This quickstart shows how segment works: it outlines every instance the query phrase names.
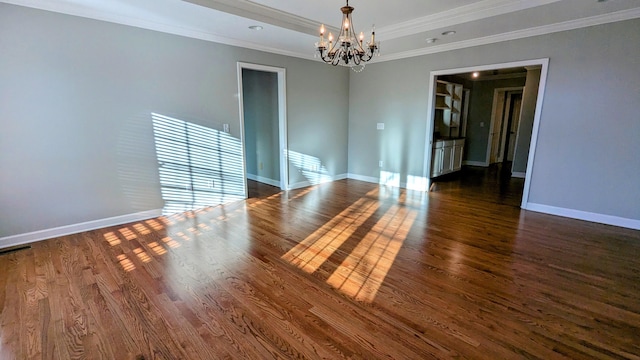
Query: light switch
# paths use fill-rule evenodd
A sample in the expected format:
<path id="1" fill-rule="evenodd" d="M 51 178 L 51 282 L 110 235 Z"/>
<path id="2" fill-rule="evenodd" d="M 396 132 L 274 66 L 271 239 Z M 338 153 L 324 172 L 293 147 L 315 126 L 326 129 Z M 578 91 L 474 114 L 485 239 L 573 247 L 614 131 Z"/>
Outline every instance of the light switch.
<path id="1" fill-rule="evenodd" d="M 384 130 L 384 123 L 377 123 L 377 130 Z"/>
<path id="2" fill-rule="evenodd" d="M 480 122 L 480 127 L 484 127 L 484 122 Z"/>
<path id="3" fill-rule="evenodd" d="M 230 132 L 229 124 L 223 124 L 223 132 L 228 133 Z"/>

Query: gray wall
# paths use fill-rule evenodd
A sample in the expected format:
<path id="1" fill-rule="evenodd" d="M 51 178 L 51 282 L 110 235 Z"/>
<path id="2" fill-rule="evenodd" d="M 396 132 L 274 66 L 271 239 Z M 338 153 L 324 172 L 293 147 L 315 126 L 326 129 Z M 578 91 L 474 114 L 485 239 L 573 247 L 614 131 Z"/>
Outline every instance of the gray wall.
<path id="1" fill-rule="evenodd" d="M 428 89 L 429 73 L 424 71 L 427 67 L 424 58 L 411 58 L 395 61 L 368 64 L 364 72 L 351 74 L 349 101 L 349 174 L 378 178 L 381 170 L 400 173 L 402 182 L 407 182 L 407 175 L 415 175 L 422 176 L 423 170 Z M 376 123 L 385 123 L 385 130 L 376 130 Z M 383 170 L 377 166 L 380 160 L 384 163 Z"/>
<path id="2" fill-rule="evenodd" d="M 486 157 L 487 151 L 495 89 L 499 88 L 525 86 L 525 78 L 517 78 L 513 79 L 475 81 L 471 90 L 468 118 L 467 133 L 465 144 L 465 160 L 482 162 L 486 162 Z"/>
<path id="3" fill-rule="evenodd" d="M 387 161 L 388 171 L 399 173 L 403 182 L 410 175 L 422 176 L 423 171 L 429 75 L 430 71 L 549 57 L 550 61 L 532 176 L 529 202 L 632 219 L 640 219 L 640 156 L 640 123 L 637 107 L 640 84 L 640 74 L 637 63 L 640 56 L 640 47 L 630 45 L 640 43 L 640 19 L 627 21 L 441 53 L 369 65 L 363 73 L 351 74 L 349 114 L 349 173 L 364 176 L 379 176 L 378 161 L 380 157 L 393 158 L 393 162 Z M 376 122 L 386 122 L 386 131 L 375 132 Z"/>
<path id="4" fill-rule="evenodd" d="M 527 169 L 527 165 L 534 120 L 535 112 L 541 73 L 541 69 L 531 69 L 527 71 L 526 83 L 523 92 L 522 105 L 516 145 L 512 168 L 512 172 L 518 172 L 525 173 Z"/>
<path id="5" fill-rule="evenodd" d="M 330 175 L 350 174 L 379 177 L 378 160 L 386 162 L 382 170 L 399 173 L 404 183 L 409 175 L 423 176 L 429 71 L 548 57 L 550 64 L 529 200 L 535 203 L 640 220 L 640 156 L 640 124 L 637 107 L 640 72 L 636 71 L 640 50 L 636 45 L 640 32 L 640 19 L 371 65 L 360 74 L 318 63 L 113 24 L 0 3 L 0 8 L 0 222 L 0 237 L 158 208 L 162 207 L 150 113 L 155 112 L 221 130 L 223 123 L 231 123 L 231 135 L 239 138 L 236 61 L 241 61 L 287 68 L 287 108 L 289 149 L 320 161 Z M 305 181 L 304 173 L 290 164 L 290 183 Z M 385 122 L 386 130 L 376 131 L 376 122 Z"/>
<path id="6" fill-rule="evenodd" d="M 279 139 L 278 98 L 278 81 L 276 73 L 267 72 L 248 69 L 243 69 L 243 107 L 244 119 L 246 166 L 247 174 L 261 177 L 280 182 Z"/>
<path id="7" fill-rule="evenodd" d="M 224 123 L 229 123 L 232 136 L 239 138 L 240 130 L 236 63 L 240 61 L 287 68 L 287 105 L 289 149 L 319 158 L 330 175 L 339 175 L 347 172 L 348 69 L 333 68 L 325 64 L 207 42 L 115 24 L 0 3 L 0 237 L 8 236 L 154 209 L 162 208 L 151 118 L 153 112 L 221 130 Z M 304 181 L 303 174 L 291 167 L 290 182 Z"/>

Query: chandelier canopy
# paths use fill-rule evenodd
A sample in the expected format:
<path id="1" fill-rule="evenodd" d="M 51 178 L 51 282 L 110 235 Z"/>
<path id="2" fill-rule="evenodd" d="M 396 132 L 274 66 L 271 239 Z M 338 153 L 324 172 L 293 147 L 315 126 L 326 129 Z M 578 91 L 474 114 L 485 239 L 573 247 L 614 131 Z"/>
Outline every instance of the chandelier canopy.
<path id="1" fill-rule="evenodd" d="M 323 24 L 320 29 L 320 41 L 315 43 L 316 53 L 324 62 L 334 65 L 341 65 L 350 67 L 359 65 L 372 59 L 374 55 L 379 55 L 379 43 L 375 39 L 375 26 L 372 30 L 370 40 L 364 46 L 364 33 L 360 32 L 359 37 L 356 39 L 356 32 L 353 26 L 352 15 L 354 8 L 350 6 L 347 0 L 346 5 L 340 9 L 343 15 L 340 34 L 334 43 L 333 33 L 329 33 L 328 42 L 324 37 L 325 29 Z"/>

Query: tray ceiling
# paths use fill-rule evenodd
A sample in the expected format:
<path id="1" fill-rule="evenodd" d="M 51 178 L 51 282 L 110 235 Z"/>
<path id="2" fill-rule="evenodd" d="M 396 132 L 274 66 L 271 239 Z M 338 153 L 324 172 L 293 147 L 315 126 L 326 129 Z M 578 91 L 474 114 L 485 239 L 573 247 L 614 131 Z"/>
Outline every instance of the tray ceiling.
<path id="1" fill-rule="evenodd" d="M 640 2 L 636 0 L 447 0 L 412 0 L 394 1 L 350 0 L 349 4 L 355 8 L 353 19 L 356 30 L 368 33 L 375 23 L 377 37 L 381 42 L 381 57 L 375 61 L 383 61 L 503 41 L 636 18 L 640 18 Z M 341 21 L 340 7 L 346 4 L 340 0 L 108 0 L 0 0 L 2 2 L 128 25 L 211 41 L 304 58 L 313 59 L 315 42 L 320 24 L 324 24 L 335 32 Z M 261 31 L 249 30 L 251 25 L 263 26 Z M 441 33 L 451 30 L 456 31 L 453 35 L 445 36 Z M 437 40 L 428 44 L 428 38 Z"/>

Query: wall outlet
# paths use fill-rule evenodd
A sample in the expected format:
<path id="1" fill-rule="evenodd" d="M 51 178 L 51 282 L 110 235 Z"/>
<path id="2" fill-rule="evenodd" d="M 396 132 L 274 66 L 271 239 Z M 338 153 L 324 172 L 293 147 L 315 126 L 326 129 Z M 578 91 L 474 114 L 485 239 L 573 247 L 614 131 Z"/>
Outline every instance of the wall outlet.
<path id="1" fill-rule="evenodd" d="M 384 123 L 377 123 L 377 130 L 384 130 Z"/>
<path id="2" fill-rule="evenodd" d="M 383 162 L 381 159 L 379 162 L 379 167 L 382 168 L 383 166 Z"/>
<path id="3" fill-rule="evenodd" d="M 228 133 L 230 132 L 230 129 L 229 124 L 223 124 L 223 132 Z"/>
<path id="4" fill-rule="evenodd" d="M 484 127 L 485 123 L 484 122 L 480 122 L 480 127 Z"/>

